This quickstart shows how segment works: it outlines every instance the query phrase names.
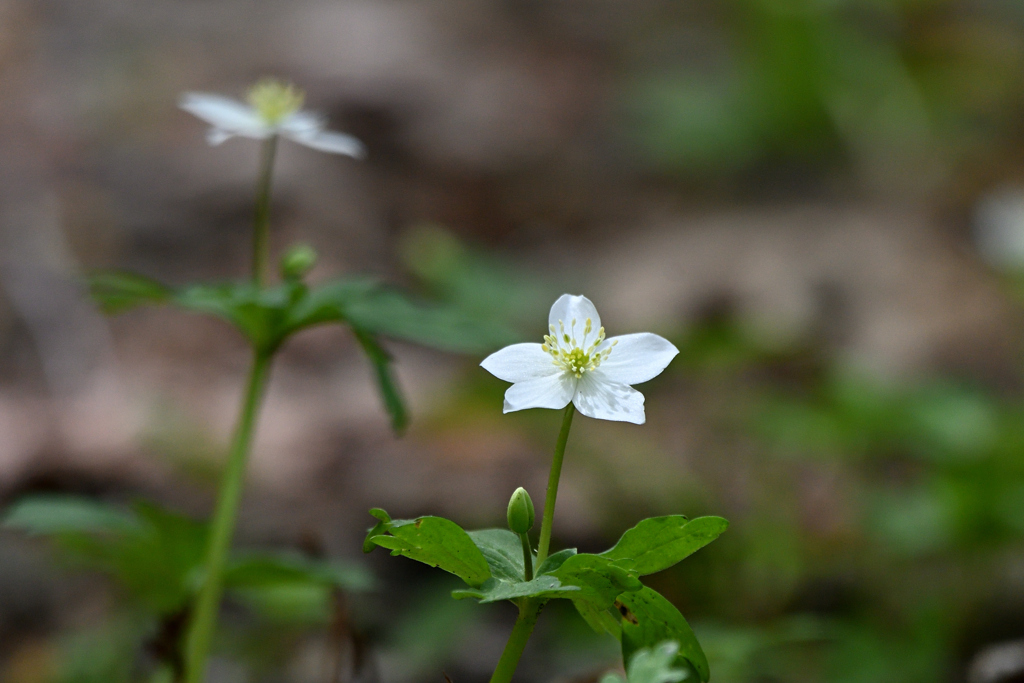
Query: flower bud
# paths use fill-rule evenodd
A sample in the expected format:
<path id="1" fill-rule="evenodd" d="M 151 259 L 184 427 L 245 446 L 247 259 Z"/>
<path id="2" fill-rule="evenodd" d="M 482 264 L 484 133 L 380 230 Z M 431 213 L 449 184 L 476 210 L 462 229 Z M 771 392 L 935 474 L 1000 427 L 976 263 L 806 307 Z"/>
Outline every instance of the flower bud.
<path id="1" fill-rule="evenodd" d="M 310 246 L 306 244 L 298 244 L 291 247 L 282 258 L 280 266 L 282 275 L 285 279 L 294 280 L 300 279 L 310 271 L 315 264 L 317 257 L 316 251 Z"/>
<path id="2" fill-rule="evenodd" d="M 529 493 L 523 488 L 519 487 L 514 492 L 508 505 L 507 518 L 509 529 L 518 534 L 525 534 L 533 527 L 535 520 L 535 509 Z"/>

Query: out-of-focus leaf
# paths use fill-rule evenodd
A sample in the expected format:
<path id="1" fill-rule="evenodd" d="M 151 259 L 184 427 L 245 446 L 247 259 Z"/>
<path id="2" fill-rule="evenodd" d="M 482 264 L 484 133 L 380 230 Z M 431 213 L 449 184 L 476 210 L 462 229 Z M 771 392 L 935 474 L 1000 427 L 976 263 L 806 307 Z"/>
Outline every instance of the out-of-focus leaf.
<path id="1" fill-rule="evenodd" d="M 386 410 L 390 417 L 393 430 L 398 434 L 403 433 L 408 423 L 408 413 L 402 396 L 395 379 L 392 374 L 392 358 L 373 336 L 353 326 L 353 331 L 360 345 L 374 369 L 378 387 Z"/>
<path id="2" fill-rule="evenodd" d="M 635 652 L 627 667 L 627 683 L 675 683 L 685 680 L 690 677 L 691 672 L 687 669 L 677 668 L 676 660 L 680 645 L 674 641 L 666 641 L 653 648 L 643 648 Z M 622 678 L 616 674 L 611 673 L 602 678 L 601 683 L 613 683 L 622 682 Z"/>
<path id="3" fill-rule="evenodd" d="M 140 527 L 134 516 L 108 505 L 90 499 L 68 496 L 36 496 L 22 499 L 10 507 L 3 519 L 3 526 L 34 535 L 48 535 L 80 532 L 97 533 L 122 533 L 138 531 Z"/>
<path id="4" fill-rule="evenodd" d="M 291 331 L 288 327 L 290 309 L 294 302 L 303 296 L 306 287 L 300 283 L 288 282 L 273 288 L 262 289 L 251 282 L 240 282 L 212 285 L 196 285 L 185 287 L 175 294 L 174 303 L 181 308 L 222 318 L 236 326 L 257 349 L 267 352 L 279 346 Z"/>
<path id="5" fill-rule="evenodd" d="M 658 572 L 671 567 L 714 540 L 728 528 L 728 522 L 721 517 L 707 516 L 688 521 L 682 514 L 645 519 L 634 527 L 626 531 L 615 546 L 600 556 L 628 563 L 631 569 L 641 576 Z"/>
<path id="6" fill-rule="evenodd" d="M 286 584 L 305 583 L 338 587 L 350 591 L 368 590 L 373 584 L 373 577 L 367 570 L 359 566 L 343 562 L 314 560 L 293 552 L 272 553 L 248 553 L 237 556 L 231 560 L 224 576 L 225 587 L 239 589 Z"/>
<path id="7" fill-rule="evenodd" d="M 692 630 L 681 613 L 666 599 L 651 588 L 645 587 L 638 591 L 622 593 L 614 603 L 621 616 L 623 661 L 628 662 L 641 649 L 654 647 L 666 640 L 673 640 L 679 643 L 679 653 L 676 659 L 676 665 L 680 665 L 679 659 L 684 659 L 690 663 L 703 681 L 708 681 L 710 674 L 707 659 Z"/>
<path id="8" fill-rule="evenodd" d="M 330 621 L 332 588 L 323 583 L 299 582 L 269 583 L 236 587 L 231 591 L 232 597 L 238 599 L 263 618 L 278 622 L 308 624 L 324 624 Z"/>
<path id="9" fill-rule="evenodd" d="M 343 308 L 345 317 L 353 326 L 380 335 L 404 340 L 444 350 L 459 352 L 482 353 L 504 345 L 513 340 L 507 332 L 480 324 L 461 311 L 450 307 L 430 306 L 414 302 L 396 291 L 382 287 L 365 292 L 360 296 L 352 297 Z"/>
<path id="10" fill-rule="evenodd" d="M 90 294 L 104 312 L 111 314 L 119 313 L 140 305 L 164 303 L 169 300 L 172 294 L 171 290 L 157 281 L 137 274 L 121 271 L 102 271 L 91 274 L 88 278 Z"/>
<path id="11" fill-rule="evenodd" d="M 373 527 L 366 541 L 391 550 L 393 555 L 402 555 L 429 565 L 438 567 L 457 576 L 471 586 L 478 587 L 491 577 L 489 566 L 484 556 L 467 533 L 455 523 L 443 518 L 430 516 L 407 520 L 391 520 L 384 510 L 375 509 L 370 512 L 384 524 Z"/>

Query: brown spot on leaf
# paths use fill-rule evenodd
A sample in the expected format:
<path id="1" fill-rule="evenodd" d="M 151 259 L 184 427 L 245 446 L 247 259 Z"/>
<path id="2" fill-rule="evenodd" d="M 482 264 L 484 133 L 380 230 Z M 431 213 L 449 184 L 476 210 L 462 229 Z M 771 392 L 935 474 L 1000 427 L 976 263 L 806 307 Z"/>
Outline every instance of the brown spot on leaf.
<path id="1" fill-rule="evenodd" d="M 419 518 L 415 520 L 414 524 L 415 528 L 419 529 L 422 523 L 422 518 Z"/>
<path id="2" fill-rule="evenodd" d="M 634 614 L 621 602 L 617 599 L 614 604 L 617 610 L 619 611 L 623 618 L 635 625 L 638 624 L 638 621 Z"/>

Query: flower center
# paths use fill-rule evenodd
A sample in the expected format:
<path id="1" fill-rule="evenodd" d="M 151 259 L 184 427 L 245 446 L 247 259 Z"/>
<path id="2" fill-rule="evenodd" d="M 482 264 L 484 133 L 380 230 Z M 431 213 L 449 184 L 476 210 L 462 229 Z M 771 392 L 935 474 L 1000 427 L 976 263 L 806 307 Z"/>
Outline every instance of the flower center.
<path id="1" fill-rule="evenodd" d="M 293 85 L 283 83 L 273 79 L 266 79 L 261 81 L 248 92 L 248 101 L 267 126 L 274 126 L 280 123 L 283 119 L 299 110 L 302 106 L 304 101 L 304 93 Z"/>
<path id="2" fill-rule="evenodd" d="M 549 328 L 550 334 L 545 336 L 541 349 L 551 355 L 555 365 L 572 374 L 578 379 L 583 377 L 584 373 L 594 371 L 611 353 L 613 347 L 617 344 L 617 340 L 606 348 L 598 351 L 598 347 L 605 341 L 605 331 L 603 327 L 598 329 L 596 334 L 591 338 L 592 320 L 588 318 L 583 326 L 581 338 L 577 338 L 577 320 L 572 320 L 567 331 L 564 321 L 558 320 L 558 330 L 553 324 Z"/>

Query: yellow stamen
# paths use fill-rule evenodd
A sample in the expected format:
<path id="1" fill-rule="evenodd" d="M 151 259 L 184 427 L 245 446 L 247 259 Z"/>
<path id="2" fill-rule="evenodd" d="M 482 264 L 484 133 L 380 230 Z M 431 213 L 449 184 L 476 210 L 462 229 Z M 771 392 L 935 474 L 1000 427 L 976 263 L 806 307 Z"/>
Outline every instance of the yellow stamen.
<path id="1" fill-rule="evenodd" d="M 248 102 L 267 125 L 277 125 L 285 118 L 299 110 L 304 102 L 304 93 L 294 86 L 274 79 L 263 79 L 248 92 Z"/>

